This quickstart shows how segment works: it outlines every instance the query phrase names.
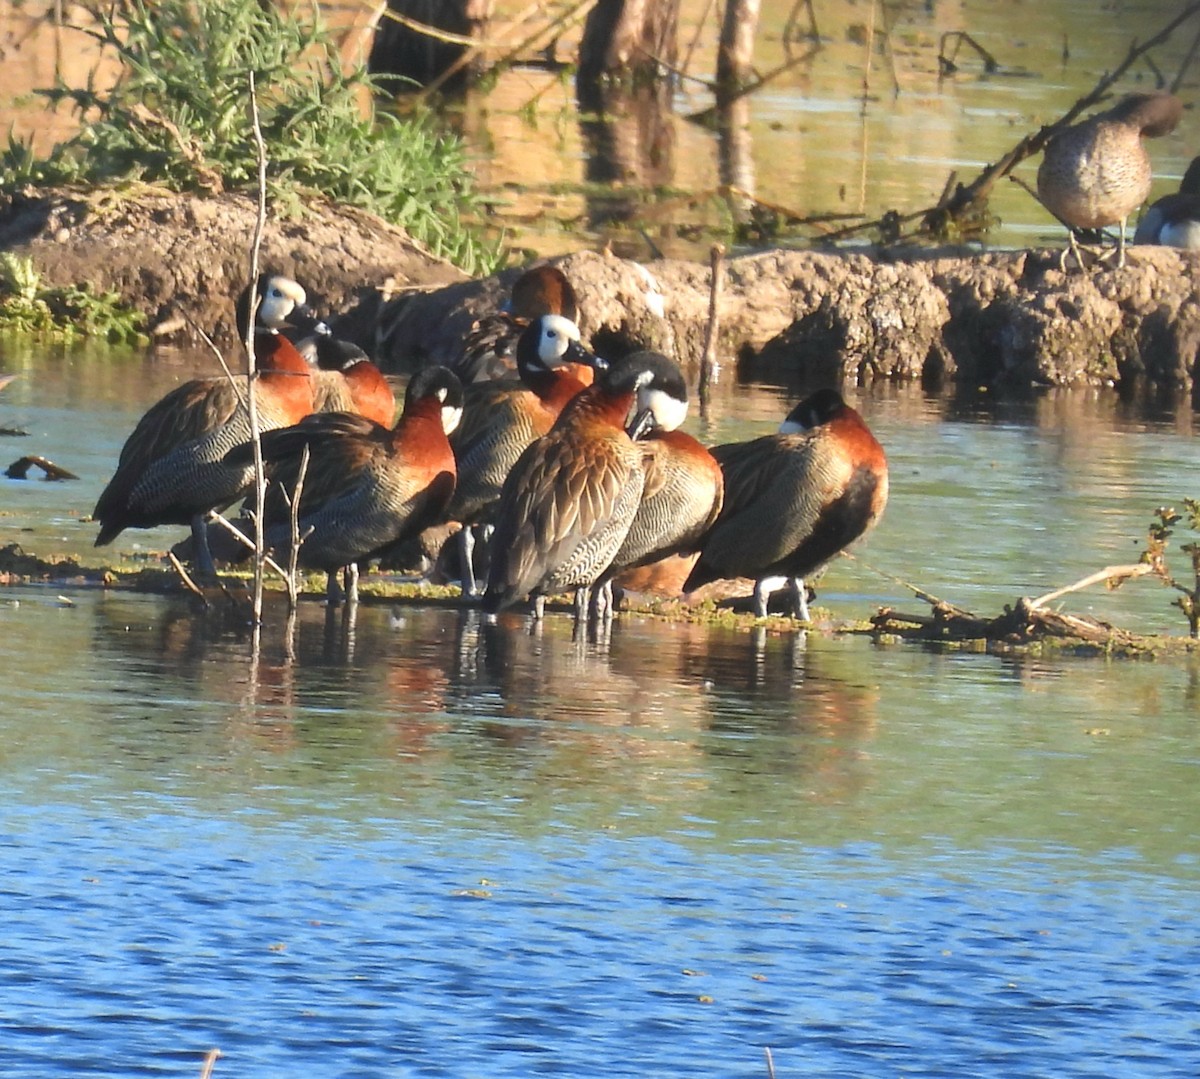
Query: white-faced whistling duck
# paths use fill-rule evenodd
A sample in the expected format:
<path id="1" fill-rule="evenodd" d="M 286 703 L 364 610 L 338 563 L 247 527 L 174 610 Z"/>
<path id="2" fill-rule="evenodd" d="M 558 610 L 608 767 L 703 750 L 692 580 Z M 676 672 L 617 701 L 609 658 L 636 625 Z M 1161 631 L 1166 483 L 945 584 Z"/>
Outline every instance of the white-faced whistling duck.
<path id="1" fill-rule="evenodd" d="M 635 517 L 644 490 L 643 449 L 625 429 L 640 389 L 648 393 L 661 388 L 668 392 L 679 372 L 671 363 L 665 370 L 657 353 L 636 353 L 612 365 L 566 406 L 551 431 L 528 447 L 505 482 L 498 511 L 484 609 L 493 613 L 532 595 L 536 617 L 541 618 L 545 595 L 575 588 L 576 621 L 586 621 L 591 588 L 619 550 Z"/>
<path id="2" fill-rule="evenodd" d="M 744 577 L 754 578 L 756 616 L 765 618 L 770 593 L 790 581 L 794 590 L 794 615 L 809 621 L 805 580 L 875 524 L 885 508 L 888 494 L 888 471 L 885 453 L 857 412 L 845 404 L 838 392 L 823 388 L 795 407 L 776 434 L 712 448 L 724 474 L 724 506 L 715 524 L 702 543 L 700 557 L 684 585 L 685 593 L 717 579 Z"/>
<path id="3" fill-rule="evenodd" d="M 192 526 L 196 566 L 201 575 L 214 575 L 204 524 L 205 517 L 242 497 L 253 483 L 253 467 L 232 468 L 222 460 L 227 452 L 250 436 L 249 416 L 236 386 L 226 377 L 194 379 L 171 391 L 144 414 L 121 451 L 116 472 L 100 496 L 92 516 L 101 525 L 95 546 L 107 545 L 126 528 L 147 528 L 178 523 Z M 305 306 L 305 290 L 291 278 L 263 275 L 258 278 L 254 341 L 257 370 L 254 391 L 260 431 L 291 425 L 313 410 L 313 396 L 310 366 L 280 330 Z M 237 321 L 242 340 L 246 339 L 254 293 L 248 285 L 237 301 Z"/>
<path id="4" fill-rule="evenodd" d="M 462 387 L 456 376 L 444 367 L 429 367 L 415 374 L 409 382 L 401 414 L 393 427 L 386 427 L 354 412 L 313 413 L 294 426 L 270 431 L 261 438 L 263 456 L 269 470 L 272 492 L 288 491 L 288 497 L 271 497 L 264 512 L 266 546 L 285 558 L 291 546 L 290 499 L 297 485 L 304 448 L 309 454 L 298 506 L 299 565 L 328 573 L 330 602 L 339 600 L 336 571 L 347 570 L 349 602 L 357 602 L 357 567 L 378 556 L 442 518 L 456 481 L 455 459 L 447 437 L 457 424 L 462 410 Z M 252 443 L 233 449 L 226 460 L 235 465 L 253 459 Z"/>
<path id="5" fill-rule="evenodd" d="M 505 479 L 527 447 L 550 430 L 565 405 L 585 387 L 575 373 L 601 362 L 582 347 L 577 326 L 564 316 L 549 314 L 536 317 L 521 333 L 516 349 L 519 378 L 472 383 L 464 388 L 464 420 L 451 439 L 459 464 L 459 483 L 446 516 L 463 524 L 459 534 L 462 586 L 464 595 L 476 595 L 476 569 L 474 563 L 475 527 L 488 526 L 496 508 Z"/>

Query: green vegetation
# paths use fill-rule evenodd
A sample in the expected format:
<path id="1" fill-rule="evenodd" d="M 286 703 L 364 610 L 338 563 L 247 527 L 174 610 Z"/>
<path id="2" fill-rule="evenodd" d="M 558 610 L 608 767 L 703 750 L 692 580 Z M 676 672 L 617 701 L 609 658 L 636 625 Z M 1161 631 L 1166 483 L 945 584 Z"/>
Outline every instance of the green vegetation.
<path id="1" fill-rule="evenodd" d="M 138 344 L 149 340 L 144 333 L 144 319 L 142 315 L 125 307 L 115 293 L 95 294 L 86 288 L 44 286 L 30 259 L 4 252 L 0 256 L 0 330 L 48 336 L 69 340 L 77 336 L 98 337 L 113 343 Z"/>
<path id="2" fill-rule="evenodd" d="M 1184 520 L 1193 533 L 1200 533 L 1200 501 L 1193 499 L 1183 499 L 1184 513 L 1180 514 L 1173 508 L 1159 508 L 1154 519 L 1149 527 L 1147 549 L 1143 552 L 1142 561 L 1148 563 L 1166 586 L 1180 593 L 1172 603 L 1181 609 L 1188 621 L 1191 638 L 1200 637 L 1200 543 L 1194 541 L 1180 545 L 1180 551 L 1190 558 L 1192 577 L 1190 584 L 1179 581 L 1168 569 L 1166 559 L 1168 543 L 1178 523 Z"/>
<path id="3" fill-rule="evenodd" d="M 458 140 L 437 131 L 428 115 L 406 119 L 363 106 L 382 90 L 378 81 L 364 71 L 344 72 L 334 41 L 316 17 L 316 6 L 263 4 L 255 0 L 132 0 L 115 6 L 93 1 L 82 6 L 94 22 L 82 28 L 120 59 L 121 75 L 112 89 L 59 86 L 39 92 L 55 103 L 70 103 L 84 122 L 80 133 L 39 160 L 28 145 L 11 137 L 0 157 L 0 185 L 102 184 L 138 180 L 186 191 L 258 190 L 258 158 L 251 120 L 249 75 L 253 71 L 261 126 L 266 147 L 268 194 L 276 208 L 299 213 L 302 195 L 316 194 L 378 214 L 471 273 L 489 273 L 503 262 L 498 245 L 486 243 L 464 220 L 478 205 Z"/>

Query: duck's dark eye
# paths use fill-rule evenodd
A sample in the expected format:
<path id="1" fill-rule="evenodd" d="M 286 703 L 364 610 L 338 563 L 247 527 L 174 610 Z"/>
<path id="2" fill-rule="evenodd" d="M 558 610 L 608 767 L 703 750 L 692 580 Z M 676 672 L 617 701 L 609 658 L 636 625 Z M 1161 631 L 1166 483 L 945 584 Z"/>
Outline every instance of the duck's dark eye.
<path id="1" fill-rule="evenodd" d="M 547 331 L 547 336 L 552 339 L 556 339 L 558 335 L 556 330 L 551 329 Z"/>
<path id="2" fill-rule="evenodd" d="M 272 298 L 279 299 L 283 297 L 282 291 L 277 287 L 273 287 L 271 290 L 271 294 Z"/>

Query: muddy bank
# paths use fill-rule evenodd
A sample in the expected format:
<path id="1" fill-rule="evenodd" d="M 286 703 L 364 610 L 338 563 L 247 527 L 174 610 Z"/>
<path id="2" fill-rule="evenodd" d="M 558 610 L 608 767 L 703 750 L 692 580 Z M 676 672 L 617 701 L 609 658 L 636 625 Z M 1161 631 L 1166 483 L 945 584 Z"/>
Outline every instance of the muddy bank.
<path id="1" fill-rule="evenodd" d="M 1139 246 L 1125 268 L 1063 274 L 1056 251 L 874 254 L 774 250 L 727 259 L 720 305 L 720 354 L 748 377 L 863 382 L 874 380 L 953 382 L 1000 387 L 1108 385 L 1192 388 L 1200 340 L 1200 296 L 1195 285 L 1200 255 Z M 144 189 L 6 199 L 0 206 L 0 247 L 31 255 L 45 278 L 55 284 L 86 282 L 117 293 L 146 314 L 157 337 L 170 340 L 193 337 L 184 315 L 230 341 L 229 298 L 245 275 L 255 210 L 251 200 L 232 196 L 204 199 Z M 403 232 L 359 211 L 314 206 L 300 219 L 270 221 L 264 240 L 263 263 L 295 275 L 327 310 L 339 313 L 338 330 L 369 348 L 386 369 L 399 371 L 452 358 L 475 317 L 499 303 L 518 270 L 476 281 L 419 248 Z M 613 354 L 633 346 L 661 349 L 695 370 L 703 349 L 709 302 L 709 266 L 666 259 L 643 265 L 604 254 L 580 253 L 555 260 L 577 286 L 582 305 L 581 327 L 599 351 Z"/>
<path id="2" fill-rule="evenodd" d="M 257 215 L 256 202 L 239 194 L 202 198 L 138 186 L 106 191 L 6 195 L 0 201 L 0 249 L 28 255 L 49 285 L 92 284 L 97 290 L 115 292 L 128 304 L 145 314 L 155 340 L 198 343 L 193 322 L 225 347 L 235 342 L 231 300 L 248 276 L 249 253 Z M 461 271 L 428 253 L 403 231 L 370 214 L 350 208 L 311 204 L 296 218 L 271 217 L 264 232 L 259 265 L 287 273 L 303 283 L 315 304 L 328 311 L 374 311 L 382 299 L 412 286 L 435 287 L 466 279 Z M 353 327 L 356 336 L 373 337 L 373 324 Z"/>
<path id="3" fill-rule="evenodd" d="M 1200 256 L 1163 248 L 1134 248 L 1126 268 L 1062 274 L 1056 251 L 1026 251 L 963 255 L 911 253 L 904 257 L 776 250 L 729 259 L 720 302 L 720 354 L 736 360 L 742 376 L 785 380 L 797 377 L 829 381 L 958 381 L 997 387 L 1131 385 L 1143 378 L 1154 385 L 1191 387 L 1200 339 L 1200 296 L 1195 285 Z M 601 254 L 583 253 L 555 260 L 577 286 L 583 310 L 580 327 L 602 353 L 636 345 L 661 349 L 694 370 L 702 355 L 709 301 L 709 268 L 701 264 L 667 260 L 641 265 Z M 498 301 L 515 270 L 494 281 L 468 283 L 391 301 L 380 314 L 378 347 L 382 361 L 394 367 L 447 360 L 477 313 Z"/>

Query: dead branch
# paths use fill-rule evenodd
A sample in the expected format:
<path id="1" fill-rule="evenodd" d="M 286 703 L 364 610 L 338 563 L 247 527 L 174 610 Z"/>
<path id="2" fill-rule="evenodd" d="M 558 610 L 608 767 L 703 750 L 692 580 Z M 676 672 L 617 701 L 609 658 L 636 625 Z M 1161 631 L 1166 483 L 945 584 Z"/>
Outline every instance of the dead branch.
<path id="1" fill-rule="evenodd" d="M 1130 68 L 1152 50 L 1165 43 L 1179 26 L 1200 12 L 1200 2 L 1192 2 L 1155 34 L 1143 42 L 1131 44 L 1125 57 L 1112 71 L 1101 76 L 1091 90 L 1080 98 L 1055 121 L 1024 137 L 996 161 L 988 165 L 967 185 L 958 184 L 948 198 L 945 192 L 936 205 L 921 211 L 900 215 L 893 211 L 876 220 L 849 227 L 825 238 L 840 239 L 867 231 L 892 229 L 895 241 L 906 237 L 895 232 L 896 225 L 919 220 L 921 224 L 914 234 L 940 235 L 946 221 L 964 218 L 985 204 L 997 181 L 1007 176 L 1022 162 L 1039 153 L 1058 132 L 1074 123 L 1084 112 L 1103 101 L 1111 89 Z"/>
<path id="2" fill-rule="evenodd" d="M 256 374 L 256 359 L 254 345 L 256 314 L 258 297 L 257 286 L 261 245 L 266 222 L 266 148 L 259 115 L 254 71 L 249 72 L 250 113 L 256 150 L 258 173 L 258 194 L 257 213 L 250 254 L 250 286 L 252 290 L 251 315 L 246 329 L 247 373 L 247 397 L 250 431 L 254 454 L 255 524 L 254 575 L 252 606 L 252 616 L 255 626 L 261 623 L 263 602 L 264 564 L 266 557 L 264 529 L 265 473 L 254 385 Z"/>
<path id="3" fill-rule="evenodd" d="M 720 244 L 713 244 L 710 255 L 710 269 L 711 273 L 709 311 L 703 352 L 700 366 L 698 390 L 702 409 L 706 409 L 711 382 L 715 380 L 718 371 L 717 354 L 717 340 L 719 333 L 719 307 L 723 285 L 725 247 Z"/>
<path id="4" fill-rule="evenodd" d="M 184 586 L 201 600 L 206 608 L 209 602 L 203 591 L 190 576 L 185 568 L 173 552 L 167 551 L 168 559 Z"/>
<path id="5" fill-rule="evenodd" d="M 208 1051 L 203 1064 L 200 1079 L 210 1079 L 217 1059 L 221 1057 L 221 1051 L 217 1048 L 213 1048 Z"/>
<path id="6" fill-rule="evenodd" d="M 8 478 L 20 480 L 26 480 L 29 467 L 36 466 L 42 470 L 46 481 L 79 480 L 79 476 L 55 464 L 45 457 L 37 455 L 27 455 L 18 459 L 8 466 L 4 474 Z"/>
<path id="7" fill-rule="evenodd" d="M 1030 609 L 1038 609 L 1061 596 L 1081 590 L 1103 581 L 1111 589 L 1117 587 L 1126 580 L 1146 575 L 1155 572 L 1153 566 L 1147 563 L 1110 566 L 1087 576 L 1073 583 L 1036 598 L 1028 601 Z"/>
<path id="8" fill-rule="evenodd" d="M 286 582 L 289 604 L 289 613 L 294 613 L 298 604 L 298 591 L 297 578 L 299 550 L 305 536 L 301 536 L 299 528 L 299 519 L 302 494 L 310 459 L 310 448 L 307 443 L 303 447 L 295 487 L 290 499 L 290 517 L 291 541 Z M 311 533 L 311 527 L 306 534 Z"/>

